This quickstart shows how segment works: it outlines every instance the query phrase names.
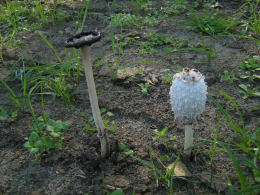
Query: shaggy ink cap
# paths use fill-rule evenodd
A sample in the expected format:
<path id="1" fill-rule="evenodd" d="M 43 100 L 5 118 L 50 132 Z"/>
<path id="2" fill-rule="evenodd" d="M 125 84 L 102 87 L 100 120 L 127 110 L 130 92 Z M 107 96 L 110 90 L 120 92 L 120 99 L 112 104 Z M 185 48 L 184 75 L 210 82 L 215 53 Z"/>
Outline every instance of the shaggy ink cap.
<path id="1" fill-rule="evenodd" d="M 174 75 L 172 85 L 170 89 L 170 99 L 173 111 L 176 119 L 180 120 L 184 124 L 191 124 L 196 118 L 198 116 L 204 111 L 207 97 L 207 86 L 204 80 L 205 78 L 198 70 L 194 69 L 184 68 L 183 71 Z"/>
<path id="2" fill-rule="evenodd" d="M 101 38 L 101 33 L 99 32 L 94 31 L 90 31 L 88 32 L 84 32 L 77 34 L 74 36 L 69 38 L 65 43 L 65 47 L 69 48 L 70 47 L 74 47 L 78 49 L 79 48 L 85 46 L 90 46 L 94 43 L 100 40 Z"/>

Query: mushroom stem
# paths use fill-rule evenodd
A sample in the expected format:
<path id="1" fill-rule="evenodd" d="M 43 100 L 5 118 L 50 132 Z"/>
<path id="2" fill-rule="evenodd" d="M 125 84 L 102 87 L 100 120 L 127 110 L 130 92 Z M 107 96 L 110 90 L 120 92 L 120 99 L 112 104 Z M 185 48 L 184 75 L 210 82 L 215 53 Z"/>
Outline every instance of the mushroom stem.
<path id="1" fill-rule="evenodd" d="M 187 150 L 185 150 L 193 145 L 193 131 L 194 133 L 192 126 L 192 124 L 186 124 L 185 127 L 185 136 L 184 151 L 185 155 L 190 156 L 191 154 L 191 149 Z"/>
<path id="2" fill-rule="evenodd" d="M 92 68 L 92 64 L 90 55 L 90 51 L 88 46 L 83 46 L 82 48 L 81 46 L 81 51 L 85 70 L 85 74 L 87 82 L 88 90 L 92 112 L 95 123 L 98 133 L 98 138 L 100 139 L 101 149 L 101 157 L 104 158 L 109 154 L 109 149 L 108 140 L 106 132 L 106 129 L 103 122 L 99 108 L 98 102 L 95 85 Z"/>

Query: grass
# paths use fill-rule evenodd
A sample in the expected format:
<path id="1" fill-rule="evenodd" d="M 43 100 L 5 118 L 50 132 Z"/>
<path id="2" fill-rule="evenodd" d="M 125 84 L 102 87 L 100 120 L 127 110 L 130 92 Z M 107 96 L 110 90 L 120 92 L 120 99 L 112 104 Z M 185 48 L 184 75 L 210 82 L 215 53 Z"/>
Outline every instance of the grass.
<path id="1" fill-rule="evenodd" d="M 162 5 L 161 4 L 160 8 L 155 8 L 154 5 L 155 2 L 150 1 L 146 1 L 146 2 L 139 6 L 139 12 L 138 10 L 139 16 L 142 11 L 143 13 L 143 15 L 147 15 L 153 18 L 160 19 L 168 20 L 172 20 L 174 15 L 175 16 L 182 14 L 186 12 L 188 8 L 188 1 L 186 0 L 176 0 L 174 1 L 161 1 Z"/>
<path id="2" fill-rule="evenodd" d="M 245 126 L 244 119 L 240 110 L 234 99 L 229 96 L 229 95 L 222 91 L 218 90 L 220 94 L 222 94 L 227 100 L 231 102 L 232 106 L 234 107 L 240 118 L 240 124 L 236 123 L 235 121 L 226 109 L 222 108 L 224 107 L 218 103 L 215 99 L 210 96 L 210 98 L 214 104 L 218 107 L 221 113 L 225 117 L 225 121 L 231 128 L 236 136 L 238 141 L 231 141 L 231 142 L 227 140 L 227 143 L 218 142 L 214 141 L 227 152 L 233 163 L 237 173 L 240 183 L 240 188 L 238 189 L 231 185 L 230 189 L 231 193 L 235 193 L 233 192 L 244 194 L 242 193 L 249 194 L 258 190 L 260 190 L 260 186 L 256 184 L 248 183 L 253 181 L 258 182 L 259 180 L 260 171 L 256 163 L 260 158 L 260 156 L 258 152 L 260 147 L 260 135 L 260 131 L 259 127 L 256 127 L 255 131 L 251 131 L 254 133 L 250 133 Z M 247 167 L 252 171 L 251 174 L 245 174 Z M 242 153 L 247 155 L 245 157 L 241 156 L 241 152 Z"/>
<path id="3" fill-rule="evenodd" d="M 233 32 L 236 28 L 239 22 L 239 20 L 235 18 L 229 18 L 222 16 L 220 12 L 212 11 L 205 11 L 202 13 L 194 12 L 190 14 L 188 23 L 186 24 L 191 27 L 194 31 L 203 33 L 211 36 L 214 37 L 225 34 L 229 32 Z"/>
<path id="4" fill-rule="evenodd" d="M 123 27 L 135 28 L 139 28 L 143 29 L 146 26 L 153 26 L 156 22 L 156 20 L 152 18 L 148 17 L 146 17 L 138 16 L 127 13 L 120 13 L 109 16 L 105 21 L 105 23 L 114 23 L 112 24 L 116 27 L 124 26 Z"/>

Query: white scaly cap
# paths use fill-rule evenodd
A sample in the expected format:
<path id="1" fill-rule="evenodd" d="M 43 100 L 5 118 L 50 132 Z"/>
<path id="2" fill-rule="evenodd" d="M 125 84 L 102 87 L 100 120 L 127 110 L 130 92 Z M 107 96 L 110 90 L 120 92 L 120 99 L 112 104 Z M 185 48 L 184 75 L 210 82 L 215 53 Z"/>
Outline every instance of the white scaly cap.
<path id="1" fill-rule="evenodd" d="M 198 70 L 194 69 L 184 68 L 183 71 L 174 75 L 172 85 L 170 89 L 170 98 L 173 111 L 176 119 L 180 120 L 183 124 L 191 124 L 196 118 L 198 116 L 204 111 L 207 97 L 207 86 L 204 80 L 205 78 Z"/>

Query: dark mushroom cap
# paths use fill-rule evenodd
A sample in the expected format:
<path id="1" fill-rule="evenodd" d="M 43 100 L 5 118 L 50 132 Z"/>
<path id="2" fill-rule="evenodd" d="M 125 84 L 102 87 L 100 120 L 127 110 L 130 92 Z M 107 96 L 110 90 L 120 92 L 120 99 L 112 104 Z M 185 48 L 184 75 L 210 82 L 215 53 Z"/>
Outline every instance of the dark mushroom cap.
<path id="1" fill-rule="evenodd" d="M 100 40 L 101 38 L 101 33 L 99 32 L 93 31 L 89 31 L 91 32 L 84 32 L 77 34 L 74 36 L 69 38 L 65 43 L 65 47 L 69 48 L 70 47 L 74 47 L 78 49 L 79 48 L 83 46 L 90 46 L 94 43 Z"/>

